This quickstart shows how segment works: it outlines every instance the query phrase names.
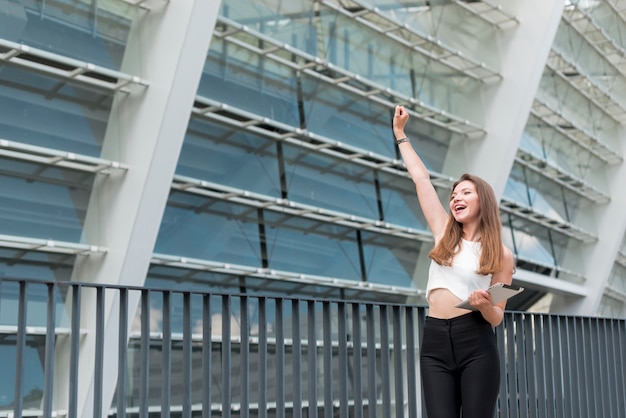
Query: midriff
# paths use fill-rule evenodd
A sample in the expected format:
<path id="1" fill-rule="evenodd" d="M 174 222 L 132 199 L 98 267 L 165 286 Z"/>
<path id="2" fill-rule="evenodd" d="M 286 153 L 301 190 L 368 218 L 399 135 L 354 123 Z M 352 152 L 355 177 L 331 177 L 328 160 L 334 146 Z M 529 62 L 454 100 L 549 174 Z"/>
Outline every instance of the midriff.
<path id="1" fill-rule="evenodd" d="M 431 291 L 429 295 L 429 310 L 428 315 L 435 318 L 444 319 L 450 319 L 461 315 L 468 314 L 468 310 L 454 307 L 455 305 L 462 301 L 447 289 L 443 288 L 436 288 Z"/>

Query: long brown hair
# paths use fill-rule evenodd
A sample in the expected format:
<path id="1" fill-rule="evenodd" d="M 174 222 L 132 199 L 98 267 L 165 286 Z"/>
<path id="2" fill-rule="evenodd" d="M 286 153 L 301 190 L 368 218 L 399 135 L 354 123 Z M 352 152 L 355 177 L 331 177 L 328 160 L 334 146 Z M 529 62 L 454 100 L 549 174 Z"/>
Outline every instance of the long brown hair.
<path id="1" fill-rule="evenodd" d="M 482 249 L 477 274 L 492 274 L 498 272 L 502 269 L 502 262 L 504 254 L 501 229 L 502 228 L 498 204 L 492 187 L 485 181 L 479 177 L 469 174 L 463 174 L 454 184 L 450 194 L 450 198 L 457 185 L 463 181 L 470 181 L 474 184 L 480 205 L 478 230 Z M 463 235 L 463 225 L 456 221 L 451 212 L 443 235 L 437 244 L 429 253 L 429 257 L 440 265 L 451 266 L 454 257 L 460 250 L 460 245 Z"/>

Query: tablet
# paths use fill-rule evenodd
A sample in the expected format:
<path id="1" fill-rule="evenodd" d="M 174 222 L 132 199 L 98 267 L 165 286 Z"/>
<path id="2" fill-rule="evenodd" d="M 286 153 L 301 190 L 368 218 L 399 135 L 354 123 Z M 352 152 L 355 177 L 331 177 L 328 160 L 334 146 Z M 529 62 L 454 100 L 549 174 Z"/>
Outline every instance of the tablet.
<path id="1" fill-rule="evenodd" d="M 488 288 L 487 290 L 491 295 L 493 304 L 496 304 L 508 299 L 522 292 L 524 288 L 519 286 L 513 285 L 507 285 L 503 283 L 496 283 Z M 476 308 L 472 307 L 467 300 L 465 300 L 455 305 L 455 307 L 472 310 L 476 310 Z"/>

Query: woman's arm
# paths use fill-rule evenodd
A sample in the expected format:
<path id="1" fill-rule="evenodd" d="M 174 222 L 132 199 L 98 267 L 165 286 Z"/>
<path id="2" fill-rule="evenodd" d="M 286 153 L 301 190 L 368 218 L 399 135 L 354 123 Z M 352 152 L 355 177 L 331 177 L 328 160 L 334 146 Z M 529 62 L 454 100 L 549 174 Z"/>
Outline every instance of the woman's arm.
<path id="1" fill-rule="evenodd" d="M 468 301 L 471 305 L 479 310 L 485 319 L 494 327 L 498 326 L 502 321 L 506 304 L 506 301 L 496 304 L 492 304 L 491 295 L 485 290 L 478 290 L 469 295 Z M 515 270 L 515 263 L 513 255 L 509 249 L 505 247 L 504 250 L 503 268 L 500 272 L 493 274 L 491 284 L 499 283 L 512 284 L 512 277 Z"/>
<path id="2" fill-rule="evenodd" d="M 397 144 L 407 169 L 415 185 L 419 203 L 428 224 L 436 240 L 440 237 L 444 230 L 448 219 L 448 215 L 442 204 L 430 179 L 430 176 L 427 168 L 412 146 L 409 140 Z M 406 138 L 404 129 L 409 118 L 409 114 L 403 106 L 396 106 L 393 121 L 393 132 L 396 141 Z"/>

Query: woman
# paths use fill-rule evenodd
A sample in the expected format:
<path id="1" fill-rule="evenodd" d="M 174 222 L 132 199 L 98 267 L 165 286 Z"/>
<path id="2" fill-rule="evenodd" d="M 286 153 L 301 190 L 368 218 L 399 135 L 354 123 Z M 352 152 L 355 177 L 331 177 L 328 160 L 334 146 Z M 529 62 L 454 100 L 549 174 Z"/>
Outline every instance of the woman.
<path id="1" fill-rule="evenodd" d="M 493 305 L 490 294 L 484 289 L 498 282 L 510 284 L 514 270 L 514 258 L 510 250 L 503 245 L 498 204 L 491 186 L 478 177 L 465 174 L 453 186 L 449 202 L 449 215 L 441 203 L 429 176 L 428 170 L 413 148 L 404 131 L 409 115 L 404 107 L 396 106 L 393 122 L 393 132 L 407 169 L 415 185 L 419 203 L 435 239 L 435 245 L 429 255 L 431 260 L 426 296 L 429 309 L 425 323 L 420 359 L 421 372 L 427 413 L 430 418 L 493 418 L 500 381 L 499 357 L 493 328 L 502 322 L 506 301 Z M 476 311 L 454 307 L 465 298 Z"/>

